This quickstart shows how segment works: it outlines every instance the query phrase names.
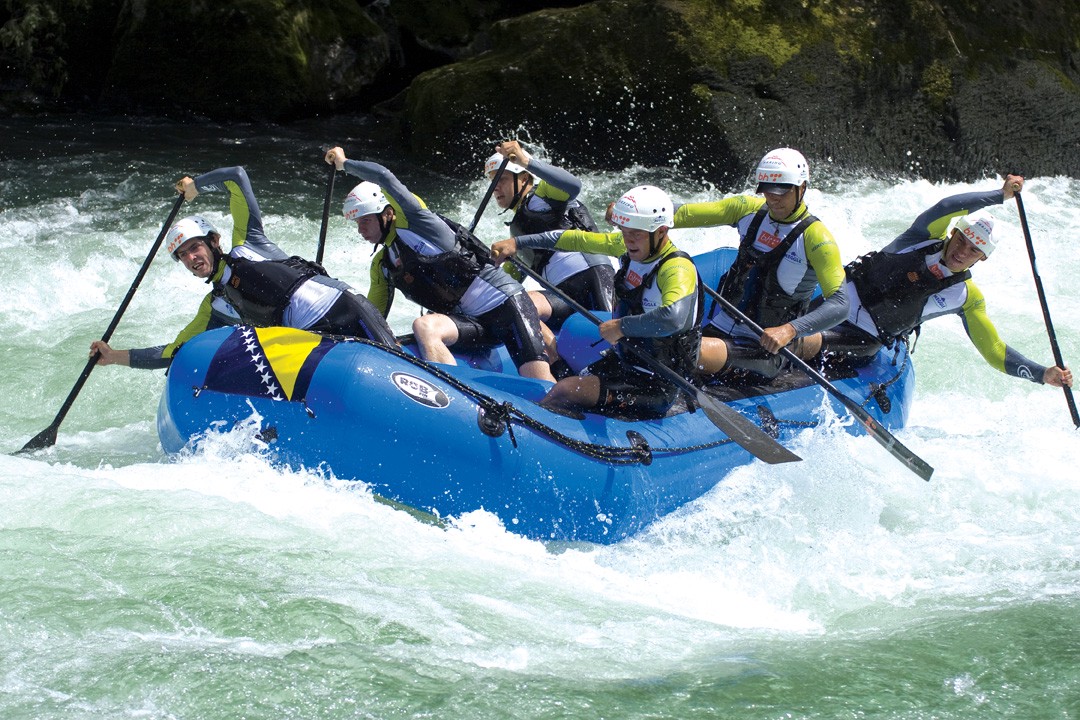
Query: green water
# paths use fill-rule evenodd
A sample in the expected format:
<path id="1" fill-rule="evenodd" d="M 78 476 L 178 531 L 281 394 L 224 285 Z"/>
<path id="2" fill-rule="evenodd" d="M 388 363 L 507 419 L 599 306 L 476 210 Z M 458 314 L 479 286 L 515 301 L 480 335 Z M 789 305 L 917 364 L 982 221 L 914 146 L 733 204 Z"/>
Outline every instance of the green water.
<path id="1" fill-rule="evenodd" d="M 1061 393 L 1006 377 L 985 366 L 951 318 L 929 326 L 915 354 L 919 385 L 910 424 L 898 437 L 938 469 L 931 484 L 916 479 L 872 442 L 832 427 L 804 434 L 795 449 L 807 460 L 795 466 L 741 468 L 697 502 L 615 547 L 547 545 L 514 536 L 483 511 L 439 526 L 379 503 L 359 484 L 270 464 L 242 431 L 212 436 L 198 452 L 170 459 L 158 447 L 154 420 L 163 374 L 99 367 L 80 394 L 51 451 L 0 459 L 0 718 L 942 718 L 1080 718 L 1080 435 L 1071 427 Z M 0 301 L 0 443 L 9 453 L 49 424 L 85 362 L 86 347 L 106 327 L 167 214 L 175 178 L 233 163 L 249 168 L 270 236 L 290 252 L 313 254 L 326 169 L 317 160 L 328 141 L 389 164 L 433 205 L 469 220 L 485 185 L 434 175 L 366 142 L 363 119 L 271 128 L 99 122 L 77 125 L 62 119 L 5 121 L 0 184 L 0 274 L 8 295 Z M 846 260 L 886 241 L 944 193 L 994 187 L 995 178 L 963 186 L 825 176 L 809 202 L 839 238 Z M 1024 198 L 1064 354 L 1080 354 L 1074 239 L 1080 232 L 1080 183 L 1063 177 L 1030 179 Z M 1003 337 L 1034 359 L 1049 361 L 1048 344 L 1013 208 L 994 208 L 1005 242 L 976 273 Z M 153 266 L 113 339 L 117 347 L 167 342 L 193 313 L 204 288 L 162 257 Z M 621 189 L 641 180 L 665 182 L 682 201 L 718 196 L 664 168 L 633 168 L 620 173 L 580 172 L 594 215 Z M 328 236 L 327 267 L 364 289 L 370 255 L 336 214 Z M 680 243 L 692 251 L 732 239 L 729 235 L 687 234 Z M 503 219 L 490 212 L 479 226 L 486 240 L 498 239 Z M 198 210 L 224 222 L 223 202 L 200 196 Z M 400 306 L 391 321 L 406 330 L 410 310 Z"/>

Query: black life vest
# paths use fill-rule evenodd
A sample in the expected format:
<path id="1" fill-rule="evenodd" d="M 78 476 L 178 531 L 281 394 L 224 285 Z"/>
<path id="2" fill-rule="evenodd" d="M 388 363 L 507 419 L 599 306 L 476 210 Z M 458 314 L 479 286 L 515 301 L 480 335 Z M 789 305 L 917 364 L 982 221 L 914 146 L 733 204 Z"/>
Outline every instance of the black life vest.
<path id="1" fill-rule="evenodd" d="M 626 337 L 623 341 L 643 349 L 662 363 L 689 379 L 696 374 L 700 348 L 704 289 L 699 275 L 697 280 L 696 317 L 691 328 L 680 333 L 663 337 Z M 677 250 L 663 257 L 642 279 L 639 285 L 633 288 L 627 288 L 625 280 L 630 264 L 630 257 L 624 254 L 620 259 L 620 267 L 614 279 L 614 288 L 616 296 L 623 307 L 622 315 L 637 315 L 645 312 L 643 300 L 645 291 L 654 285 L 660 269 L 668 261 L 677 257 L 691 259 L 687 253 Z"/>
<path id="2" fill-rule="evenodd" d="M 298 256 L 294 256 L 283 260 L 269 260 L 257 261 L 224 255 L 223 259 L 232 271 L 227 283 L 215 283 L 214 293 L 225 298 L 238 312 L 244 322 L 259 327 L 277 326 L 282 324 L 284 312 L 297 289 L 307 280 L 318 275 L 327 276 L 326 272 L 321 265 Z"/>
<path id="3" fill-rule="evenodd" d="M 804 313 L 809 304 L 809 298 L 797 299 L 787 293 L 780 285 L 775 271 L 787 252 L 809 226 L 819 219 L 809 214 L 786 234 L 784 239 L 774 248 L 765 252 L 753 247 L 760 228 L 768 213 L 768 208 L 762 207 L 751 221 L 741 241 L 736 258 L 725 274 L 721 277 L 718 290 L 720 294 L 761 327 L 767 328 L 784 324 Z"/>
<path id="4" fill-rule="evenodd" d="M 576 199 L 566 204 L 565 209 L 559 209 L 558 204 L 542 211 L 529 208 L 529 201 L 534 193 L 530 193 L 520 205 L 509 225 L 510 234 L 516 237 L 523 235 L 540 233 L 558 229 L 567 230 L 572 229 L 596 232 L 597 226 L 586 206 Z M 521 253 L 527 260 L 530 267 L 536 272 L 541 274 L 556 250 L 532 248 L 526 253 Z"/>
<path id="5" fill-rule="evenodd" d="M 919 325 L 926 302 L 931 296 L 971 277 L 970 270 L 943 278 L 936 277 L 927 266 L 926 257 L 941 251 L 944 242 L 937 242 L 920 249 L 898 254 L 875 251 L 856 259 L 845 268 L 848 277 L 854 284 L 862 304 L 869 312 L 879 331 L 879 339 L 888 344 L 897 337 L 906 334 Z"/>
<path id="6" fill-rule="evenodd" d="M 382 254 L 381 265 L 393 286 L 419 305 L 435 312 L 444 313 L 452 311 L 458 304 L 485 264 L 490 264 L 489 255 L 481 242 L 463 226 L 443 216 L 438 215 L 455 233 L 455 246 L 453 250 L 433 255 L 421 255 L 403 241 L 394 242 L 394 247 L 401 264 L 393 264 L 387 251 Z"/>

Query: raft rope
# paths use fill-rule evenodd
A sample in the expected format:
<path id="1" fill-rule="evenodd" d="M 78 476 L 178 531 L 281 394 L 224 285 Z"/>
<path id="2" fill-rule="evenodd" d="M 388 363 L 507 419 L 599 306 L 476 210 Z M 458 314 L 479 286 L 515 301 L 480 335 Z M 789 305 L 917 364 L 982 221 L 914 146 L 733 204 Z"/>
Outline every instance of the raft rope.
<path id="1" fill-rule="evenodd" d="M 493 425 L 501 425 L 507 428 L 512 444 L 517 448 L 517 441 L 513 431 L 512 423 L 516 423 L 571 449 L 583 455 L 614 465 L 649 464 L 656 454 L 672 455 L 719 447 L 733 442 L 730 438 L 696 445 L 672 447 L 652 447 L 642 443 L 628 447 L 585 442 L 572 437 L 528 415 L 510 402 L 500 402 L 431 363 L 397 348 L 391 347 L 362 338 L 326 335 L 332 339 L 363 343 L 377 348 L 406 361 L 436 377 L 476 402 L 484 418 Z"/>
<path id="2" fill-rule="evenodd" d="M 887 414 L 890 410 L 891 404 L 884 392 L 886 388 L 897 382 L 901 378 L 905 371 L 912 352 L 912 348 L 909 344 L 907 336 L 902 337 L 903 343 L 908 346 L 908 353 L 905 354 L 903 362 L 895 375 L 890 379 L 883 383 L 878 384 L 874 383 L 869 384 L 870 392 L 861 405 L 864 409 L 872 400 L 877 399 L 880 405 Z M 898 351 L 898 346 L 894 353 L 893 363 L 895 367 L 895 355 Z"/>

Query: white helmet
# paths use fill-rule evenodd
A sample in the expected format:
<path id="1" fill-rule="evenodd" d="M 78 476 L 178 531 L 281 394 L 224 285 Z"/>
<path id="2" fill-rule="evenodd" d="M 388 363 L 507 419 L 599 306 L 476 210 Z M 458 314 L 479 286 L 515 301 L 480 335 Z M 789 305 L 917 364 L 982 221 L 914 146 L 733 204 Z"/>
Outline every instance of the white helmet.
<path id="1" fill-rule="evenodd" d="M 798 186 L 809 181 L 809 166 L 804 156 L 799 152 L 790 148 L 778 148 L 765 155 L 759 163 L 756 172 L 757 192 L 764 192 L 772 186 L 783 185 Z"/>
<path id="2" fill-rule="evenodd" d="M 485 176 L 492 177 L 504 160 L 504 156 L 496 152 L 486 161 L 484 171 Z M 505 167 L 505 172 L 516 174 L 528 172 L 526 168 L 510 160 Z"/>
<path id="3" fill-rule="evenodd" d="M 212 234 L 220 235 L 213 225 L 200 216 L 190 216 L 175 223 L 168 232 L 166 238 L 166 250 L 172 256 L 174 260 L 179 261 L 177 251 L 186 241 L 197 238 L 207 237 Z"/>
<path id="4" fill-rule="evenodd" d="M 988 258 L 996 246 L 996 241 L 993 236 L 994 218 L 984 211 L 978 211 L 973 213 L 953 219 L 947 229 L 946 237 L 951 237 L 953 230 L 957 230 L 970 242 Z"/>
<path id="5" fill-rule="evenodd" d="M 612 209 L 611 222 L 617 226 L 653 232 L 662 226 L 672 227 L 674 219 L 673 202 L 665 192 L 654 186 L 644 185 L 629 190 L 617 200 Z"/>
<path id="6" fill-rule="evenodd" d="M 354 187 L 349 193 L 344 201 L 343 210 L 344 217 L 348 220 L 356 220 L 365 215 L 382 212 L 384 208 L 390 204 L 382 190 L 375 182 L 364 181 Z"/>

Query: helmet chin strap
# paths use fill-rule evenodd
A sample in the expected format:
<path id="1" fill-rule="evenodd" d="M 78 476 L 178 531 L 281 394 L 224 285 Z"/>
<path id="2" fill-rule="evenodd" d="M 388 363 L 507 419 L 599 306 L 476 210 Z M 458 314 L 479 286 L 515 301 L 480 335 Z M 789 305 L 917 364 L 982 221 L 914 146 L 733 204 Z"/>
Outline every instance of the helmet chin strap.
<path id="1" fill-rule="evenodd" d="M 502 212 L 513 210 L 516 208 L 525 192 L 529 187 L 531 183 L 527 182 L 523 182 L 519 188 L 519 182 L 520 176 L 525 173 L 513 173 L 514 193 L 509 204 Z"/>
<path id="2" fill-rule="evenodd" d="M 660 233 L 659 229 L 650 231 L 649 236 L 649 253 L 647 257 L 648 258 L 655 256 L 659 249 L 661 242 L 657 242 L 657 238 Z"/>
<path id="3" fill-rule="evenodd" d="M 384 244 L 392 227 L 393 220 L 388 220 L 384 218 L 385 207 L 384 210 L 378 214 L 378 220 L 380 231 L 380 237 L 378 242 L 374 243 L 374 248 L 377 249 L 379 246 Z M 373 249 L 372 255 L 374 254 L 375 250 Z"/>
<path id="4" fill-rule="evenodd" d="M 218 272 L 224 260 L 224 255 L 219 248 L 210 242 L 208 238 L 204 238 L 203 241 L 211 253 L 213 260 L 213 269 L 204 282 L 212 285 L 214 277 L 218 275 Z"/>

